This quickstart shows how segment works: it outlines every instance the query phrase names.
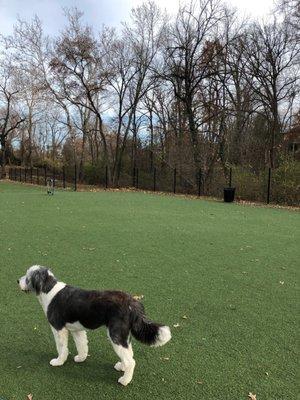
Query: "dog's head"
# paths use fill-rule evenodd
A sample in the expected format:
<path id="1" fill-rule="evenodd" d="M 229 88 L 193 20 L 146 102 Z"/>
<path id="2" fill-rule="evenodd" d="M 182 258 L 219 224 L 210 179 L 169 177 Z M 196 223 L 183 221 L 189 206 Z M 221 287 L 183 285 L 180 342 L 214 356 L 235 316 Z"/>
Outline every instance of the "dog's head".
<path id="1" fill-rule="evenodd" d="M 54 276 L 50 270 L 42 266 L 34 265 L 27 270 L 26 275 L 17 280 L 17 284 L 18 283 L 21 290 L 25 292 L 35 292 L 38 296 L 41 292 L 48 293 L 52 288 L 56 282 L 56 280 Z"/>

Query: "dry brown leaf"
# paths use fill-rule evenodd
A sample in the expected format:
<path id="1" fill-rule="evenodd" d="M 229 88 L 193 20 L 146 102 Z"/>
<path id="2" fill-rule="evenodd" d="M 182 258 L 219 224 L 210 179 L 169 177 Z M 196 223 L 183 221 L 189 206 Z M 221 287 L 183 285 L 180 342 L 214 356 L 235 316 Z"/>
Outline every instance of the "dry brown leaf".
<path id="1" fill-rule="evenodd" d="M 136 300 L 142 300 L 144 297 L 144 295 L 140 294 L 141 295 L 136 294 L 136 295 L 131 296 Z"/>
<path id="2" fill-rule="evenodd" d="M 27 395 L 27 400 L 32 400 L 33 399 L 33 395 L 31 393 Z"/>
<path id="3" fill-rule="evenodd" d="M 196 383 L 202 385 L 203 383 L 204 382 L 199 380 L 197 381 L 196 382 Z"/>
<path id="4" fill-rule="evenodd" d="M 256 398 L 256 394 L 251 394 L 253 393 L 249 392 L 248 397 L 252 400 L 258 400 Z"/>

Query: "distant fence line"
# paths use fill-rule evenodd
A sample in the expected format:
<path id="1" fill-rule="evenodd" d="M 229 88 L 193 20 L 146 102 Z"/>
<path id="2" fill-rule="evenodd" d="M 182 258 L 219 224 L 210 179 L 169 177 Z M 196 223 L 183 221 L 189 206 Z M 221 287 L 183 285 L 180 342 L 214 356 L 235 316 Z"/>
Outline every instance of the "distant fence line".
<path id="1" fill-rule="evenodd" d="M 299 205 L 299 184 L 293 182 L 287 177 L 280 175 L 276 169 L 268 168 L 258 175 L 248 170 L 237 168 L 229 168 L 229 178 L 225 179 L 224 172 L 220 169 L 216 169 L 210 179 L 204 182 L 201 168 L 196 176 L 193 174 L 186 178 L 175 168 L 153 168 L 151 172 L 135 167 L 130 171 L 122 171 L 118 187 L 123 188 L 134 188 L 143 190 L 185 194 L 200 196 L 208 196 L 218 198 L 223 198 L 223 188 L 228 187 L 236 187 L 236 199 L 241 200 L 293 205 Z M 95 186 L 107 189 L 117 187 L 111 185 L 108 179 L 108 167 L 85 170 L 79 179 L 77 165 L 58 168 L 40 167 L 27 168 L 23 167 L 8 167 L 9 180 L 47 186 L 47 179 L 52 179 L 54 187 L 59 188 L 77 190 L 79 184 Z"/>

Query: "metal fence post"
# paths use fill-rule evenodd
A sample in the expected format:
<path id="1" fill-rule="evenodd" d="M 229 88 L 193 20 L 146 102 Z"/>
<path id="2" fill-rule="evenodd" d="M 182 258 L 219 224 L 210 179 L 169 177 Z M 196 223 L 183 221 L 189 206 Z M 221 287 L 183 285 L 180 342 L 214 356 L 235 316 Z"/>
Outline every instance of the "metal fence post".
<path id="1" fill-rule="evenodd" d="M 47 167 L 45 164 L 44 169 L 44 185 L 47 186 Z"/>
<path id="2" fill-rule="evenodd" d="M 156 189 L 156 167 L 154 167 L 153 178 L 153 190 L 155 193 Z"/>
<path id="3" fill-rule="evenodd" d="M 30 171 L 31 181 L 31 185 L 33 182 L 33 169 L 31 166 Z"/>
<path id="4" fill-rule="evenodd" d="M 229 174 L 229 186 L 231 189 L 232 185 L 232 167 L 230 167 Z"/>
<path id="5" fill-rule="evenodd" d="M 106 164 L 105 171 L 105 187 L 107 190 L 108 186 L 108 167 Z"/>
<path id="6" fill-rule="evenodd" d="M 77 166 L 75 162 L 74 169 L 74 191 L 77 191 Z"/>
<path id="7" fill-rule="evenodd" d="M 132 184 L 133 187 L 135 187 L 135 178 L 136 172 L 136 168 L 134 165 L 133 169 Z"/>
<path id="8" fill-rule="evenodd" d="M 267 194 L 267 204 L 271 203 L 270 202 L 270 198 L 271 184 L 271 167 L 269 167 L 268 172 L 268 179 Z"/>
<path id="9" fill-rule="evenodd" d="M 177 171 L 176 173 L 176 168 L 174 169 L 173 184 L 173 192 L 175 195 L 176 191 L 176 175 Z"/>
<path id="10" fill-rule="evenodd" d="M 201 195 L 201 189 L 202 177 L 202 173 L 201 168 L 199 168 L 198 177 L 198 197 L 202 196 Z"/>
<path id="11" fill-rule="evenodd" d="M 63 175 L 63 187 L 65 190 L 66 184 L 66 179 L 65 170 L 65 166 L 63 166 L 63 171 L 62 169 Z"/>

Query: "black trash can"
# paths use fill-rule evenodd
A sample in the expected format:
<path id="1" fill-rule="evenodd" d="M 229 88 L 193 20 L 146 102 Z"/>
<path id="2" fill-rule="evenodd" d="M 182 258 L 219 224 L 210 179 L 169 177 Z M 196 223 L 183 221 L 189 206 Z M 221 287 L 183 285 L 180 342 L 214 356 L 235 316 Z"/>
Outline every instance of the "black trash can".
<path id="1" fill-rule="evenodd" d="M 228 188 L 224 188 L 224 202 L 233 202 L 234 200 L 235 192 L 235 188 L 227 187 Z"/>

